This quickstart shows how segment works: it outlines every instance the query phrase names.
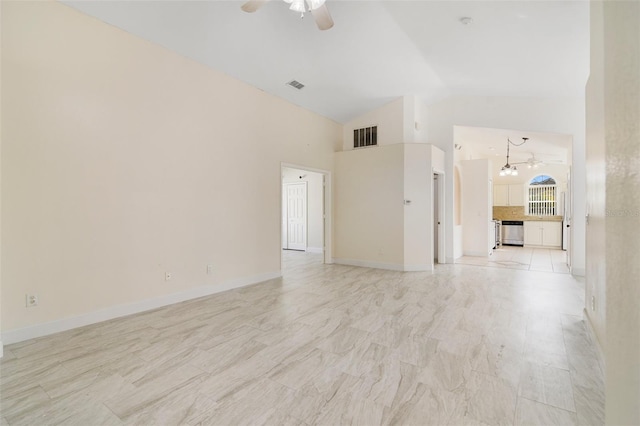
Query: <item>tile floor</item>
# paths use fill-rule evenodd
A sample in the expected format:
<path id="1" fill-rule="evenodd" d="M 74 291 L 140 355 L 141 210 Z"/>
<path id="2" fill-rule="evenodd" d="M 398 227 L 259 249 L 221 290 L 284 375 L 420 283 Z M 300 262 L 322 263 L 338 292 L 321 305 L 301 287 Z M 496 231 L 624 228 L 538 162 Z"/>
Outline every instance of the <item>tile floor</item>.
<path id="1" fill-rule="evenodd" d="M 567 252 L 559 249 L 534 248 L 528 247 L 502 246 L 494 250 L 492 256 L 488 257 L 482 257 L 464 256 L 456 260 L 456 263 L 462 264 L 524 270 L 561 273 L 568 274 L 570 271 L 567 265 Z"/>
<path id="2" fill-rule="evenodd" d="M 0 364 L 1 425 L 34 424 L 97 425 L 101 424 L 226 425 L 257 424 L 282 425 L 392 424 L 397 425 L 603 425 L 604 385 L 595 350 L 582 322 L 583 282 L 567 274 L 466 265 L 439 265 L 434 273 L 403 273 L 337 265 L 322 265 L 318 255 L 284 252 L 284 278 L 66 332 L 7 346 Z"/>

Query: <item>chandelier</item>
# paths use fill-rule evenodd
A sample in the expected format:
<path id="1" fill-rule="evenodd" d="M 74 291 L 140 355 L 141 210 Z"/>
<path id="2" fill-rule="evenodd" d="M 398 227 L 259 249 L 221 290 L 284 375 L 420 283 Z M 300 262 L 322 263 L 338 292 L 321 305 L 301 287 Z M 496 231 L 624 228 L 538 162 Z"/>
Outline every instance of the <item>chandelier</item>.
<path id="1" fill-rule="evenodd" d="M 518 144 L 515 143 L 507 139 L 507 143 L 506 164 L 500 169 L 499 176 L 518 176 L 518 171 L 516 166 L 509 163 L 510 145 L 521 146 L 525 144 L 529 138 L 523 136 L 523 142 Z"/>

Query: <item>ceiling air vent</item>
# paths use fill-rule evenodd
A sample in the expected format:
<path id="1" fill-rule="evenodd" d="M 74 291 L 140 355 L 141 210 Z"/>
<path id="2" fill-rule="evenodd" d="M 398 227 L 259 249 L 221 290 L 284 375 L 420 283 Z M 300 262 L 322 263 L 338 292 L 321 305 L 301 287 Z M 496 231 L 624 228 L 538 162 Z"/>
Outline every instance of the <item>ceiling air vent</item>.
<path id="1" fill-rule="evenodd" d="M 286 83 L 286 84 L 298 90 L 301 90 L 305 85 L 295 80 L 292 80 Z"/>

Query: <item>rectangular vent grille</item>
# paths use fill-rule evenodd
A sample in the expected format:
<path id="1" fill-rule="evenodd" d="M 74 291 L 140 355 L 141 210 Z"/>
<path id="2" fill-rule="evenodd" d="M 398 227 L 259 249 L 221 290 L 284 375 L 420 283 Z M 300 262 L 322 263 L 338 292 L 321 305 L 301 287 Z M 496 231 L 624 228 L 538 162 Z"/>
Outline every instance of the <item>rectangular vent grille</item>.
<path id="1" fill-rule="evenodd" d="M 286 84 L 298 90 L 300 90 L 305 87 L 305 85 L 295 80 L 292 80 L 286 83 Z"/>
<path id="2" fill-rule="evenodd" d="M 353 140 L 353 144 L 354 148 L 364 147 L 369 146 L 373 146 L 377 145 L 377 126 L 368 127 L 359 129 L 354 129 Z"/>

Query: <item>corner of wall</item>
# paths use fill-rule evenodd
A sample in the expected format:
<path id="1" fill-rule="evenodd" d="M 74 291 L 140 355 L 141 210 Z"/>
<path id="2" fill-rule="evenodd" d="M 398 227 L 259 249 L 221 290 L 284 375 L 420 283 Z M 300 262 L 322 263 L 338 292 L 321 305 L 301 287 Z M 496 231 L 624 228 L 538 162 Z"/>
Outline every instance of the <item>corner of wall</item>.
<path id="1" fill-rule="evenodd" d="M 586 325 L 586 328 L 597 350 L 598 362 L 603 373 L 606 371 L 605 366 L 605 359 L 603 347 L 600 341 L 597 336 L 590 317 L 586 308 L 583 311 L 583 319 Z"/>

